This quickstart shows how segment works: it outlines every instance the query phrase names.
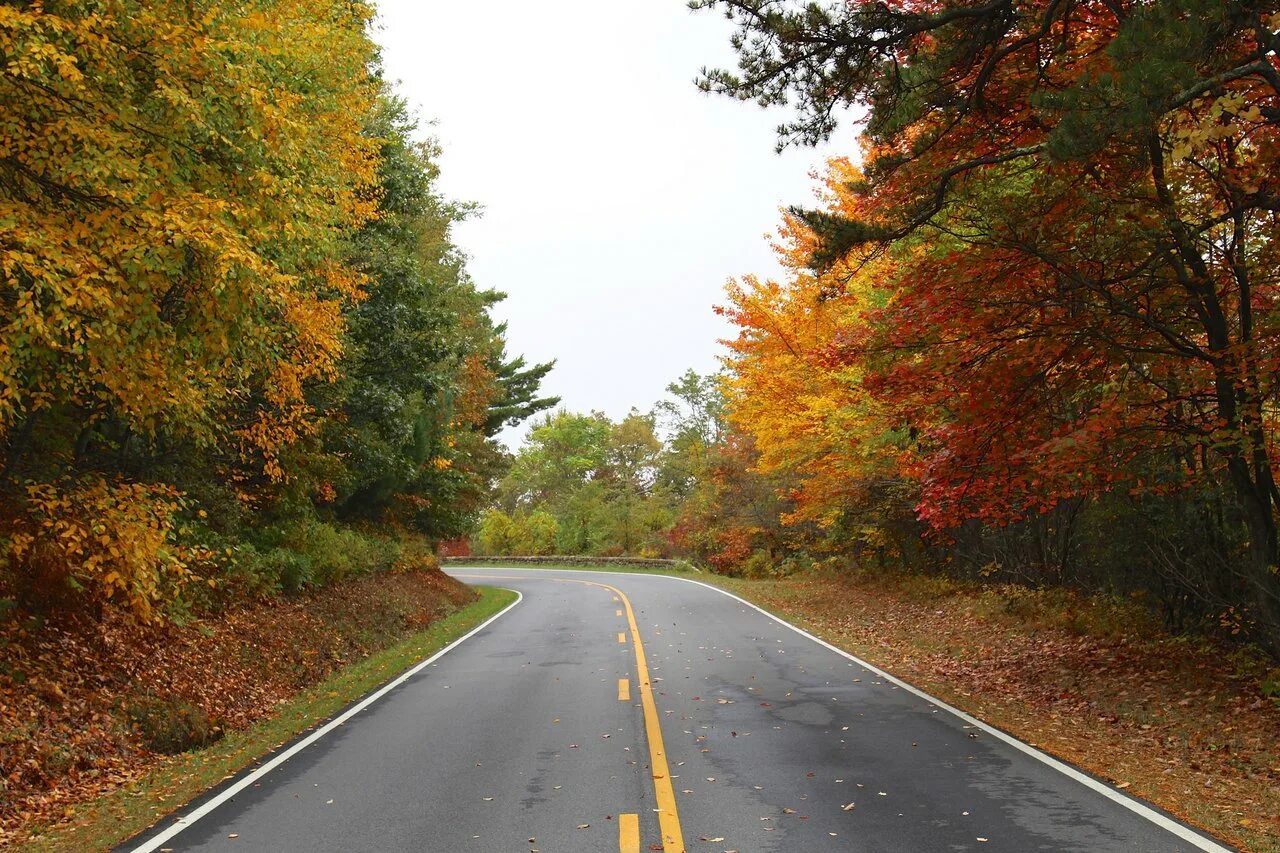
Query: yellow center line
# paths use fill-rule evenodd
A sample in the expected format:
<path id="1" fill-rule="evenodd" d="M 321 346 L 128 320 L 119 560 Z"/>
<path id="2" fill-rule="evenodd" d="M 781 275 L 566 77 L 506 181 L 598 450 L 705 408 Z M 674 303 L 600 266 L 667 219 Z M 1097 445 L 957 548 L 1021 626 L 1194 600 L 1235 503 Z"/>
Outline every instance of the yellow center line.
<path id="1" fill-rule="evenodd" d="M 637 814 L 619 814 L 619 847 L 620 853 L 640 853 L 639 822 Z"/>
<path id="2" fill-rule="evenodd" d="M 632 635 L 636 662 L 636 675 L 640 690 L 651 762 L 651 772 L 654 784 L 663 849 L 667 853 L 685 853 L 685 846 L 667 760 L 660 719 L 656 706 L 641 637 L 630 600 L 621 590 L 607 585 L 584 581 L 613 591 L 622 601 Z"/>
<path id="3" fill-rule="evenodd" d="M 633 608 L 629 599 L 620 589 L 606 584 L 584 580 L 557 578 L 545 578 L 547 580 L 601 587 L 615 594 L 615 601 L 621 600 L 633 638 L 637 679 L 640 691 L 650 758 L 650 764 L 664 853 L 686 853 L 674 791 L 672 786 L 659 717 L 647 666 L 647 662 Z M 529 576 L 457 575 L 480 580 L 529 580 Z M 620 833 L 623 825 L 620 817 Z"/>
<path id="4" fill-rule="evenodd" d="M 618 697 L 619 701 L 630 701 L 630 689 L 629 680 L 625 678 L 618 679 Z"/>

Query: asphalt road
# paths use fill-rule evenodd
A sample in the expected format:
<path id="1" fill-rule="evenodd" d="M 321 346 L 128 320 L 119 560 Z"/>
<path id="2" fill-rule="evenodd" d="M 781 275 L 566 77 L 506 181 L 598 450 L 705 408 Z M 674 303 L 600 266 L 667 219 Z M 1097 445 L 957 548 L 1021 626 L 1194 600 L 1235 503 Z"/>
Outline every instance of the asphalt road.
<path id="1" fill-rule="evenodd" d="M 482 853 L 609 851 L 892 851 L 1114 851 L 1162 853 L 1223 848 L 1102 784 L 1058 765 L 721 592 L 681 580 L 648 575 L 488 568 L 452 570 L 458 577 L 521 591 L 522 602 L 372 704 L 235 794 L 207 797 L 203 815 L 163 826 L 186 826 L 172 837 L 143 836 L 120 849 L 142 851 L 475 851 Z"/>

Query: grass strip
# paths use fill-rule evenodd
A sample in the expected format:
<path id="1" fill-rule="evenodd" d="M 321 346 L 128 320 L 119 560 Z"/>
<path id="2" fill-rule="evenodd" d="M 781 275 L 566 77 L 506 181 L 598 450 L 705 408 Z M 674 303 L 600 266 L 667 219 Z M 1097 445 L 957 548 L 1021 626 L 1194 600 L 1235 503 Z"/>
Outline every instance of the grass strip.
<path id="1" fill-rule="evenodd" d="M 81 853 L 107 850 L 145 829 L 164 816 L 268 754 L 300 734 L 323 723 L 336 714 L 464 634 L 515 600 L 515 592 L 491 587 L 477 587 L 480 598 L 399 643 L 347 667 L 279 707 L 273 715 L 244 730 L 229 732 L 223 739 L 205 749 L 175 756 L 142 778 L 77 809 L 68 821 L 42 828 L 38 837 L 24 845 L 24 849 L 54 853 Z"/>

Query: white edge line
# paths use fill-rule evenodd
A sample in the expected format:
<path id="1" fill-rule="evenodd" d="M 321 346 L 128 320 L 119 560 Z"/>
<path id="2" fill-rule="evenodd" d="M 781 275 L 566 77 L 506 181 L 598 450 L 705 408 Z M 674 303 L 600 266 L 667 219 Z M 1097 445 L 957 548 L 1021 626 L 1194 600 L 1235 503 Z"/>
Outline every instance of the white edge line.
<path id="1" fill-rule="evenodd" d="M 693 584 L 713 590 L 755 610 L 806 638 L 864 667 L 884 679 L 993 736 L 1162 828 L 1201 850 L 1211 853 L 1234 853 L 1231 849 L 1172 819 L 1141 802 L 991 725 L 921 690 L 876 666 L 792 624 L 763 608 L 728 591 L 702 581 L 650 572 L 608 572 L 550 567 L 536 569 L 515 566 L 511 568 L 527 571 L 576 571 L 600 574 L 624 574 L 636 576 L 661 577 Z"/>
<path id="2" fill-rule="evenodd" d="M 254 783 L 307 747 L 332 731 L 471 637 L 478 633 L 520 603 L 524 596 L 517 590 L 508 590 L 516 593 L 517 599 L 470 631 L 411 668 L 328 723 L 271 760 L 250 772 L 238 781 L 192 811 L 179 817 L 173 825 L 133 849 L 131 853 L 150 853 L 203 818 L 247 787 Z"/>

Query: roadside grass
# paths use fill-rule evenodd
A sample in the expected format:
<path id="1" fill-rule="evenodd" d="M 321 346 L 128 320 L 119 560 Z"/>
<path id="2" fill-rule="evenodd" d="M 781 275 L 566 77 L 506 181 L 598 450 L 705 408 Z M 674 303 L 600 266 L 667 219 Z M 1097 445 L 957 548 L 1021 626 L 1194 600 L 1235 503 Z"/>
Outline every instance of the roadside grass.
<path id="1" fill-rule="evenodd" d="M 713 574 L 598 566 L 517 566 L 670 575 L 719 586 L 1002 730 L 1197 825 L 1245 851 L 1280 853 L 1280 706 L 1258 688 L 1272 664 L 1247 648 L 1232 651 L 1204 638 L 1170 635 L 1139 601 L 1060 590 L 1038 590 L 889 572 L 809 572 L 781 578 L 746 579 Z"/>
<path id="2" fill-rule="evenodd" d="M 35 829 L 37 836 L 23 845 L 23 849 L 53 853 L 83 853 L 108 850 L 143 830 L 197 796 L 275 750 L 298 735 L 320 725 L 344 709 L 467 632 L 511 603 L 517 597 L 510 590 L 479 586 L 480 599 L 431 624 L 427 629 L 345 668 L 280 706 L 274 715 L 244 730 L 231 732 L 208 748 L 177 755 L 140 779 L 90 803 L 77 807 L 65 820 Z"/>

